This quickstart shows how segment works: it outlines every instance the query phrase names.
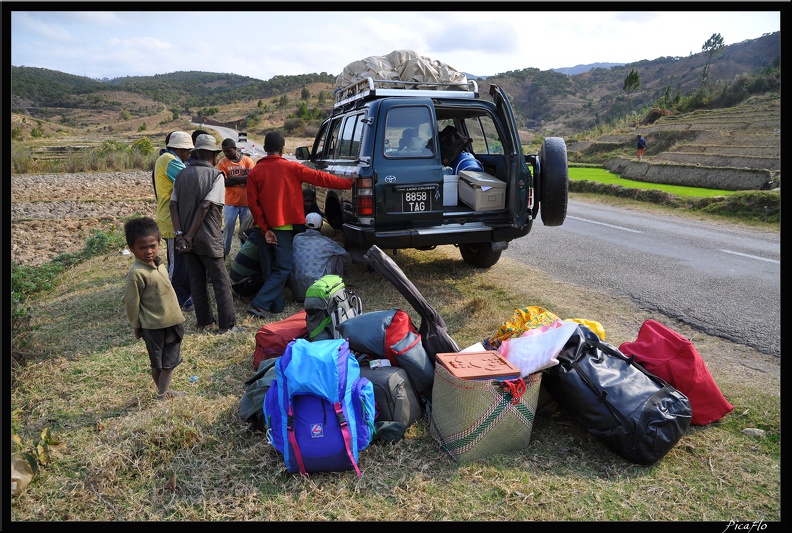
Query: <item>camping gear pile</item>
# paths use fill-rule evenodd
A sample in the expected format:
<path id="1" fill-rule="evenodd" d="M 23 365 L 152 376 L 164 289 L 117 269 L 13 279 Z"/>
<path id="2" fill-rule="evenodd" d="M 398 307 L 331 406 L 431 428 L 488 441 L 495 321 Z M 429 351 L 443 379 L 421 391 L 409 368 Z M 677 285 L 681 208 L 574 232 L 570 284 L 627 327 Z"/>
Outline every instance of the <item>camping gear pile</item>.
<path id="1" fill-rule="evenodd" d="M 270 443 L 282 454 L 289 473 L 359 471 L 359 455 L 372 441 L 394 445 L 405 438 L 406 429 L 427 414 L 430 437 L 459 464 L 475 461 L 497 454 L 520 452 L 528 448 L 537 411 L 553 401 L 608 449 L 633 464 L 651 465 L 662 459 L 679 441 L 691 425 L 714 423 L 734 409 L 721 392 L 692 343 L 664 325 L 649 319 L 642 326 L 636 340 L 616 347 L 606 342 L 605 328 L 597 321 L 579 318 L 562 319 L 540 306 L 518 308 L 492 335 L 463 350 L 448 334 L 445 322 L 401 270 L 382 250 L 373 245 L 362 258 L 372 269 L 393 284 L 421 318 L 418 328 L 403 308 L 363 312 L 359 296 L 338 291 L 344 284 L 338 276 L 318 281 L 330 300 L 353 299 L 352 312 L 335 313 L 323 335 L 309 335 L 318 325 L 305 311 L 262 327 L 256 335 L 253 376 L 245 383 L 248 387 L 240 403 L 240 417 L 254 429 L 265 430 Z M 322 307 L 306 298 L 306 306 Z"/>

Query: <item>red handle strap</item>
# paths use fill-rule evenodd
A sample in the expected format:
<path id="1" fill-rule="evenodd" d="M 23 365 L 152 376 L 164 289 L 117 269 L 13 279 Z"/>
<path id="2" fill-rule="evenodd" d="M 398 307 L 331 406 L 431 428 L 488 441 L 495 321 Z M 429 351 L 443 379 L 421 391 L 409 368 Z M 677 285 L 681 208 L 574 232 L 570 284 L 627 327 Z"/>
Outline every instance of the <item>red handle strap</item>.
<path id="1" fill-rule="evenodd" d="M 522 378 L 518 378 L 513 380 L 505 381 L 500 382 L 500 387 L 503 392 L 511 395 L 511 403 L 515 405 L 519 404 L 523 395 L 527 391 L 527 386 Z"/>

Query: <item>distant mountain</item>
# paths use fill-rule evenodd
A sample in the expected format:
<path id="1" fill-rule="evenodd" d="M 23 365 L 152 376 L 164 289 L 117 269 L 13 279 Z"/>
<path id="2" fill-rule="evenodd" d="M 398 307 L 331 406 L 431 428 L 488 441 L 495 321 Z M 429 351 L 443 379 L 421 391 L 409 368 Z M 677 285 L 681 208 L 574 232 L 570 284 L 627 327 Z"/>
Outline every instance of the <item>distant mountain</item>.
<path id="1" fill-rule="evenodd" d="M 585 72 L 597 68 L 603 68 L 608 69 L 614 66 L 620 66 L 625 64 L 623 63 L 616 63 L 596 62 L 598 63 L 586 64 L 582 64 L 571 67 L 556 68 L 550 70 L 571 76 Z M 464 72 L 463 72 L 468 79 L 480 80 L 485 80 L 493 76 L 480 76 Z"/>
<path id="2" fill-rule="evenodd" d="M 490 84 L 497 84 L 509 95 L 520 127 L 540 132 L 544 135 L 568 136 L 589 130 L 640 111 L 663 97 L 673 100 L 695 94 L 702 86 L 701 75 L 708 56 L 702 52 L 684 57 L 663 57 L 626 64 L 603 62 L 542 71 L 536 68 L 526 68 L 487 76 L 465 75 L 478 81 L 480 95 L 487 97 Z M 50 114 L 47 108 L 102 108 L 125 99 L 112 95 L 120 91 L 134 94 L 186 114 L 196 115 L 202 108 L 227 106 L 232 104 L 265 102 L 312 84 L 327 85 L 316 90 L 331 95 L 336 76 L 328 73 L 280 76 L 264 81 L 243 76 L 205 72 L 178 72 L 148 77 L 126 77 L 109 80 L 95 80 L 41 68 L 11 66 L 11 111 L 45 119 Z M 763 87 L 743 87 L 744 92 L 780 91 L 780 31 L 727 46 L 711 60 L 706 83 L 711 89 L 725 91 L 729 85 L 738 89 L 748 83 L 740 76 L 761 74 L 755 82 Z M 624 80 L 632 68 L 640 75 L 640 87 L 628 96 L 623 90 Z M 143 103 L 128 111 L 142 115 L 160 106 Z M 322 102 L 323 112 L 329 112 L 331 101 L 329 97 Z"/>
<path id="3" fill-rule="evenodd" d="M 591 70 L 595 68 L 603 68 L 608 69 L 614 66 L 620 66 L 625 64 L 623 63 L 614 63 L 599 62 L 591 64 L 579 65 L 572 67 L 557 68 L 551 70 L 568 75 L 573 75 L 582 73 Z"/>

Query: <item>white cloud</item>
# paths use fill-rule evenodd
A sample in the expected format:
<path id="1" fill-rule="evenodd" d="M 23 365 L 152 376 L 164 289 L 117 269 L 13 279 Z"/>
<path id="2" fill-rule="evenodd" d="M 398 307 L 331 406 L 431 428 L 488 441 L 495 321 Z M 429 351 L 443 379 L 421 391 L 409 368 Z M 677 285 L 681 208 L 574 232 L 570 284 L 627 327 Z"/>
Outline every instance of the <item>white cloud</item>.
<path id="1" fill-rule="evenodd" d="M 705 11 L 698 12 L 646 11 L 547 11 L 527 10 L 506 12 L 462 10 L 452 11 L 263 11 L 258 4 L 235 3 L 231 10 L 211 3 L 211 9 L 199 10 L 207 4 L 198 2 L 194 11 L 179 12 L 111 11 L 59 12 L 13 12 L 11 20 L 11 64 L 35 66 L 76 74 L 111 78 L 132 75 L 148 75 L 189 70 L 229 72 L 265 80 L 274 76 L 325 72 L 337 75 L 348 63 L 373 55 L 385 55 L 394 50 L 407 49 L 444 62 L 457 69 L 477 75 L 489 75 L 527 68 L 551 69 L 597 62 L 631 62 L 665 56 L 683 56 L 701 51 L 702 44 L 713 33 L 721 33 L 728 45 L 780 30 L 780 11 L 755 12 Z"/>

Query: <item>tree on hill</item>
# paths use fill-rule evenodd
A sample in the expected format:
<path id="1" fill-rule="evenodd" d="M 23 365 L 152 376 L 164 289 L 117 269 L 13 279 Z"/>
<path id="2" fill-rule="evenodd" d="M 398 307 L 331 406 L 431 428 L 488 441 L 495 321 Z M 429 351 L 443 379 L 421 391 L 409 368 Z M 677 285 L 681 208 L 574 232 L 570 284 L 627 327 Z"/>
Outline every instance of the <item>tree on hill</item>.
<path id="1" fill-rule="evenodd" d="M 626 92 L 628 99 L 631 105 L 631 94 L 637 90 L 640 85 L 640 77 L 638 73 L 635 69 L 631 69 L 629 73 L 624 80 L 623 91 Z"/>
<path id="2" fill-rule="evenodd" d="M 702 87 L 707 80 L 709 72 L 709 68 L 715 55 L 723 51 L 725 46 L 723 37 L 719 33 L 715 33 L 702 45 L 702 51 L 706 53 L 706 60 L 701 77 Z"/>

